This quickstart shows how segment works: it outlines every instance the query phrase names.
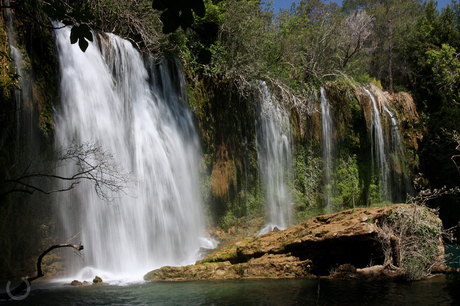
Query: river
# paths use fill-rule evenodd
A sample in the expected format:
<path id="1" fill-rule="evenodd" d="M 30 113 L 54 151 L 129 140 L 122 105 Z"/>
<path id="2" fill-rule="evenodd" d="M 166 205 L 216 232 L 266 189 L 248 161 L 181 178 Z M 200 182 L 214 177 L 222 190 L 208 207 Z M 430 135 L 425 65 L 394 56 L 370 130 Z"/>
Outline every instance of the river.
<path id="1" fill-rule="evenodd" d="M 380 281 L 369 282 L 346 280 L 337 280 L 321 279 L 319 283 L 317 279 L 279 279 L 177 282 L 141 282 L 129 283 L 117 282 L 105 285 L 75 287 L 63 285 L 64 280 L 42 281 L 32 285 L 32 289 L 26 298 L 20 301 L 0 302 L 1 304 L 22 305 L 460 305 L 460 279 L 442 275 L 416 282 Z"/>

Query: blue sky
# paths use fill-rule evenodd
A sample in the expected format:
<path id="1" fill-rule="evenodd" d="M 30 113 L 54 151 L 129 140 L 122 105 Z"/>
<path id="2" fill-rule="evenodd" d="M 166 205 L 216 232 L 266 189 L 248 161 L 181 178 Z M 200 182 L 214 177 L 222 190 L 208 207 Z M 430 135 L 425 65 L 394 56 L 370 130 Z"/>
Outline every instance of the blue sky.
<path id="1" fill-rule="evenodd" d="M 289 9 L 291 6 L 292 2 L 294 2 L 298 3 L 300 1 L 298 0 L 273 0 L 273 5 L 271 6 L 275 9 L 275 13 L 277 13 L 279 12 L 279 8 L 284 8 Z M 438 9 L 440 9 L 446 6 L 447 3 L 451 3 L 451 0 L 438 0 Z M 336 0 L 338 1 L 333 1 L 341 5 L 342 1 L 343 0 Z M 268 2 L 270 0 L 264 0 Z"/>

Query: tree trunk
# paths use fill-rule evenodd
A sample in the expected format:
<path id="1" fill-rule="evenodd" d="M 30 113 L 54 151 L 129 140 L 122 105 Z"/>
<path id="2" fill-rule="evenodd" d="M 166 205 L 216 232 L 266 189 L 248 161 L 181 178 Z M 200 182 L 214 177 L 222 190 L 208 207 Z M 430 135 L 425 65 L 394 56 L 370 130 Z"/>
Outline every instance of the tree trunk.
<path id="1" fill-rule="evenodd" d="M 13 299 L 20 293 L 25 290 L 26 290 L 30 287 L 30 283 L 34 280 L 43 276 L 45 274 L 42 272 L 41 265 L 44 256 L 51 251 L 56 248 L 71 247 L 79 251 L 83 250 L 83 245 L 67 244 L 60 244 L 58 245 L 54 245 L 49 248 L 45 251 L 38 257 L 37 264 L 37 273 L 35 276 L 24 278 L 20 285 L 10 291 L 6 293 L 0 294 L 0 299 L 7 299 L 5 300 Z M 21 298 L 16 298 L 17 299 L 23 299 Z"/>
<path id="2" fill-rule="evenodd" d="M 392 23 L 390 18 L 389 21 L 388 29 L 389 33 L 388 39 L 389 37 L 389 50 L 388 48 L 389 56 L 389 68 L 388 66 L 389 72 L 389 90 L 388 90 L 391 95 L 394 93 L 393 83 L 392 66 L 392 53 L 393 49 L 392 42 Z"/>
<path id="3" fill-rule="evenodd" d="M 400 265 L 400 253 L 399 238 L 393 235 L 390 238 L 391 249 L 392 255 L 392 264 L 397 267 L 401 266 Z"/>

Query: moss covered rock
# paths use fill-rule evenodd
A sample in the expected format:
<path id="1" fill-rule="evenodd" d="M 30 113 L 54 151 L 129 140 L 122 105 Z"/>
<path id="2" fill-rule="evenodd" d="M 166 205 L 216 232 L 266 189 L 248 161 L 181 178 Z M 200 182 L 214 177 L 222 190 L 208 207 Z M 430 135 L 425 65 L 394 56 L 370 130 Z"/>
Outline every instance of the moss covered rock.
<path id="1" fill-rule="evenodd" d="M 193 265 L 182 267 L 165 267 L 152 271 L 145 275 L 144 279 L 152 281 L 163 280 L 170 281 L 208 279 L 264 278 L 304 277 L 314 275 L 328 275 L 330 271 L 344 264 L 359 271 L 371 265 L 379 265 L 384 268 L 392 265 L 393 252 L 403 252 L 405 237 L 396 240 L 401 243 L 398 247 L 391 247 L 392 237 L 400 234 L 397 224 L 393 222 L 396 216 L 408 219 L 416 228 L 427 229 L 426 224 L 435 224 L 428 229 L 434 244 L 429 253 L 423 247 L 419 250 L 410 249 L 415 254 L 426 257 L 423 265 L 417 266 L 421 275 L 428 272 L 427 268 L 441 264 L 444 252 L 441 236 L 441 220 L 425 207 L 401 204 L 387 207 L 365 208 L 354 209 L 332 214 L 315 217 L 299 225 L 293 226 L 281 231 L 271 232 L 259 237 L 248 237 L 240 241 L 223 246 Z M 427 231 L 415 230 L 404 233 L 412 240 L 420 238 L 427 240 Z M 411 262 L 411 258 L 401 258 L 401 265 L 393 268 L 404 274 L 408 270 L 403 264 Z M 421 216 L 420 220 L 413 220 L 414 216 Z"/>

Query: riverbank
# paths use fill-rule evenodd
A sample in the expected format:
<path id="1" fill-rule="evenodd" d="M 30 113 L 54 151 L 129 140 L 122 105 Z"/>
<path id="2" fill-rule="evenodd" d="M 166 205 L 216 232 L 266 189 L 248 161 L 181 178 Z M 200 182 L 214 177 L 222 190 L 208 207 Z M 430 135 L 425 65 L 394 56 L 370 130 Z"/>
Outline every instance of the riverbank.
<path id="1" fill-rule="evenodd" d="M 313 218 L 301 224 L 293 226 L 281 231 L 274 231 L 258 237 L 247 237 L 234 243 L 225 245 L 217 249 L 195 264 L 182 267 L 164 267 L 152 271 L 143 276 L 146 281 L 171 281 L 217 279 L 287 278 L 326 276 L 341 278 L 366 278 L 403 277 L 409 280 L 419 279 L 442 267 L 444 256 L 444 247 L 441 239 L 442 223 L 438 216 L 424 207 L 413 205 L 400 204 L 386 207 L 358 208 Z"/>

